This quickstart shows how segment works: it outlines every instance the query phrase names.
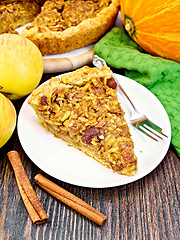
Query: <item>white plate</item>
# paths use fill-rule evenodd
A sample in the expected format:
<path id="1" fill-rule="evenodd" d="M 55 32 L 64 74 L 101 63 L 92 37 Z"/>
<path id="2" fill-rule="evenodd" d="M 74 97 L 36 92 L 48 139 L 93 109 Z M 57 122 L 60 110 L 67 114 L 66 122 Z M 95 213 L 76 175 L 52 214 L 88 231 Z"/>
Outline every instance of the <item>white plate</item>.
<path id="1" fill-rule="evenodd" d="M 34 111 L 28 104 L 28 97 L 25 101 L 20 111 L 18 119 L 18 133 L 20 141 L 24 150 L 30 159 L 42 170 L 55 178 L 71 184 L 77 185 L 85 187 L 100 188 L 119 186 L 130 183 L 143 177 L 155 169 L 162 160 L 167 152 L 170 144 L 171 132 L 170 122 L 167 114 L 164 108 L 160 102 L 151 92 L 141 85 L 130 79 L 120 75 L 116 74 L 117 78 L 133 102 L 141 112 L 147 115 L 150 120 L 161 127 L 162 127 L 163 131 L 168 137 L 158 142 L 157 143 L 130 125 L 130 129 L 135 146 L 135 153 L 138 159 L 138 170 L 135 176 L 130 177 L 117 174 L 103 166 L 92 158 L 87 156 L 80 151 L 72 147 L 69 147 L 66 142 L 56 138 L 49 132 L 45 128 L 41 126 L 36 116 Z M 118 94 L 118 97 L 125 112 L 125 118 L 129 123 L 129 112 L 124 99 Z"/>

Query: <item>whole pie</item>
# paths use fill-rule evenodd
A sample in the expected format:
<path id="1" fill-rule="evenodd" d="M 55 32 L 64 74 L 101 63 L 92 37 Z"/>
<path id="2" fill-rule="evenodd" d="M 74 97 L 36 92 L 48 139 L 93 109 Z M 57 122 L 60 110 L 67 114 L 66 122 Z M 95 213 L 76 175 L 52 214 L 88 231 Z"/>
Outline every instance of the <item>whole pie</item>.
<path id="1" fill-rule="evenodd" d="M 131 176 L 134 175 L 137 169 L 137 160 L 134 154 L 134 144 L 129 129 L 128 125 L 124 118 L 124 113 L 118 100 L 117 97 L 116 89 L 112 88 L 112 83 L 113 81 L 110 69 L 108 67 L 104 67 L 101 69 L 85 66 L 75 71 L 60 77 L 53 77 L 49 82 L 42 85 L 33 91 L 28 103 L 31 105 L 39 119 L 41 124 L 49 131 L 53 133 L 55 137 L 60 138 L 65 141 L 70 145 L 78 149 L 107 167 L 120 174 Z"/>
<path id="2" fill-rule="evenodd" d="M 0 4 L 0 19 L 4 20 L 9 19 L 3 28 L 1 26 L 1 32 L 15 29 L 17 26 L 21 26 L 28 22 L 33 22 L 27 26 L 21 34 L 29 39 L 37 45 L 43 55 L 62 53 L 89 45 L 94 43 L 102 37 L 112 26 L 116 18 L 119 8 L 119 1 L 115 0 L 50 0 L 42 1 L 31 0 L 27 1 L 23 0 L 2 1 L 11 3 L 6 4 L 4 10 L 2 10 Z M 6 13 L 1 14 L 1 10 Z M 4 15 L 3 19 L 1 15 Z"/>

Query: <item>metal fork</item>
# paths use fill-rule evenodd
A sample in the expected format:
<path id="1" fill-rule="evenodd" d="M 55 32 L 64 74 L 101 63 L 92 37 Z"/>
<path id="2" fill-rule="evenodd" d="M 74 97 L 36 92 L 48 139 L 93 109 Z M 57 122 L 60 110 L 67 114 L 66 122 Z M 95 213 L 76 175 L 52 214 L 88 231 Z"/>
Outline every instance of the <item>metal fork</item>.
<path id="1" fill-rule="evenodd" d="M 143 114 L 138 111 L 126 93 L 116 78 L 112 71 L 111 72 L 112 76 L 115 81 L 117 85 L 117 91 L 122 95 L 126 97 L 130 103 L 131 110 L 130 108 L 131 114 L 130 123 L 139 130 L 145 134 L 149 137 L 156 141 L 158 141 L 157 137 L 158 138 L 163 139 L 162 136 L 167 137 L 163 132 L 162 134 L 162 129 L 158 126 L 152 122 Z M 105 60 L 96 55 L 94 55 L 92 61 L 93 65 L 100 69 L 104 66 L 107 66 Z"/>

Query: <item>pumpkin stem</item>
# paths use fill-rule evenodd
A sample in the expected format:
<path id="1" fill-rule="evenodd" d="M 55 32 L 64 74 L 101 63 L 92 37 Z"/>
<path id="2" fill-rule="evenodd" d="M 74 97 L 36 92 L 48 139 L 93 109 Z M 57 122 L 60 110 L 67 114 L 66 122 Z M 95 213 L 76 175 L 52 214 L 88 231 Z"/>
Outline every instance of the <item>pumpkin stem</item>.
<path id="1" fill-rule="evenodd" d="M 132 37 L 136 35 L 136 30 L 133 20 L 126 15 L 124 17 L 124 25 L 126 30 L 129 34 L 129 35 L 133 36 Z"/>
<path id="2" fill-rule="evenodd" d="M 129 31 L 127 32 L 131 31 L 131 27 L 132 28 L 130 23 L 126 23 L 125 27 L 126 31 Z"/>

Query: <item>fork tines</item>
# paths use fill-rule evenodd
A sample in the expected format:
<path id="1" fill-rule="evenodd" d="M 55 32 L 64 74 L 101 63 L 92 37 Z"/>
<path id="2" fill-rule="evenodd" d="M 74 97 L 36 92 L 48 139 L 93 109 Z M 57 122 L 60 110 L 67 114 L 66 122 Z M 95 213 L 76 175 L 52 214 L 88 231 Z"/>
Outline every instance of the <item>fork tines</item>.
<path id="1" fill-rule="evenodd" d="M 161 136 L 168 137 L 168 136 L 163 133 L 161 128 L 149 120 L 147 119 L 142 121 L 137 122 L 137 121 L 133 124 L 133 122 L 131 122 L 136 128 L 148 136 L 156 141 L 158 141 L 158 137 L 159 138 L 163 140 L 163 137 Z"/>

